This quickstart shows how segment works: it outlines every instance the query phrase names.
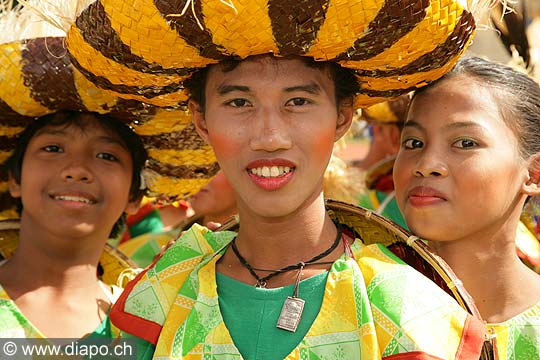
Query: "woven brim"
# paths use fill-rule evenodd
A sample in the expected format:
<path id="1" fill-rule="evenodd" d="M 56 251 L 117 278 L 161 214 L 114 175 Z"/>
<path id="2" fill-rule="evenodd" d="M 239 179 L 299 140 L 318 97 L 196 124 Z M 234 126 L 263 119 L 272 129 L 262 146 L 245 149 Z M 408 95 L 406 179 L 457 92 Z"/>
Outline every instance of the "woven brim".
<path id="1" fill-rule="evenodd" d="M 420 239 L 390 220 L 379 215 L 368 209 L 335 200 L 326 199 L 326 209 L 331 218 L 355 231 L 358 239 L 366 245 L 381 244 L 387 247 L 395 254 L 405 262 L 432 280 L 445 291 L 455 298 L 460 305 L 473 315 L 480 316 L 472 298 L 464 288 L 461 282 L 447 264 L 440 257 L 433 253 L 427 245 Z M 238 218 L 232 218 L 218 229 L 218 231 L 228 230 L 237 231 L 241 223 L 238 223 Z"/>
<path id="2" fill-rule="evenodd" d="M 405 123 L 408 108 L 411 98 L 410 94 L 406 94 L 397 98 L 382 102 L 363 109 L 361 111 L 361 119 L 373 123 Z"/>
<path id="3" fill-rule="evenodd" d="M 113 91 L 123 98 L 140 100 L 159 106 L 175 106 L 189 98 L 182 83 L 195 70 L 226 59 L 243 59 L 252 55 L 271 54 L 278 56 L 306 56 L 319 61 L 333 61 L 354 70 L 361 90 L 357 98 L 357 107 L 365 107 L 409 92 L 439 78 L 453 66 L 471 39 L 475 28 L 474 16 L 458 0 L 436 1 L 414 0 L 391 1 L 375 0 L 233 0 L 150 1 L 146 0 L 98 0 L 79 15 L 67 35 L 67 44 L 75 66 L 91 81 L 101 88 Z"/>
<path id="4" fill-rule="evenodd" d="M 190 114 L 183 108 L 169 109 L 152 106 L 138 101 L 121 99 L 109 91 L 100 89 L 90 82 L 77 70 L 71 64 L 65 48 L 65 39 L 60 37 L 34 39 L 0 45 L 0 220 L 17 218 L 18 214 L 15 210 L 15 201 L 9 196 L 7 183 L 8 175 L 3 165 L 14 147 L 17 135 L 36 117 L 63 110 L 90 111 L 113 116 L 120 119 L 131 126 L 141 137 L 149 153 L 149 159 L 146 172 L 146 180 L 149 196 L 161 195 L 172 199 L 186 197 L 199 191 L 215 174 L 219 168 L 212 150 L 197 134 L 191 120 Z"/>
<path id="5" fill-rule="evenodd" d="M 136 269 L 138 268 L 136 264 L 119 251 L 107 244 L 106 244 L 99 261 L 99 263 L 103 272 L 99 277 L 105 284 L 118 286 L 122 287 L 126 285 L 126 281 L 132 279 Z M 10 258 L 15 252 L 18 246 L 19 240 L 19 232 L 20 224 L 16 221 L 0 221 L 0 261 Z"/>

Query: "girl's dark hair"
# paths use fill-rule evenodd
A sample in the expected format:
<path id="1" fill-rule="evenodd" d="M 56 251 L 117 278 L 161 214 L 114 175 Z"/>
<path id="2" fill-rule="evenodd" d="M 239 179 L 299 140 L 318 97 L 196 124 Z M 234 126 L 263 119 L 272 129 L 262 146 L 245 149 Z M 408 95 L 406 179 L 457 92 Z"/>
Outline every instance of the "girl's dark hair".
<path id="1" fill-rule="evenodd" d="M 493 95 L 497 102 L 502 116 L 507 125 L 514 131 L 519 141 L 520 155 L 525 159 L 540 152 L 540 137 L 537 132 L 540 127 L 540 86 L 528 76 L 507 66 L 475 57 L 460 59 L 452 70 L 440 79 L 426 87 L 416 91 L 415 96 L 432 88 L 448 79 L 458 76 L 470 77 L 482 86 L 488 86 L 495 90 Z"/>
<path id="2" fill-rule="evenodd" d="M 355 95 L 359 93 L 360 89 L 353 70 L 341 67 L 338 63 L 317 61 L 308 57 L 300 57 L 308 67 L 318 68 L 322 70 L 328 70 L 331 78 L 335 85 L 335 95 L 336 103 L 339 104 L 344 100 L 353 99 Z M 206 82 L 209 66 L 208 66 L 197 71 L 187 80 L 183 83 L 190 93 L 190 98 L 199 104 L 204 112 L 205 106 L 205 92 Z M 233 70 L 239 65 L 242 60 L 229 60 L 223 61 L 213 66 L 220 66 L 225 73 Z M 253 57 L 263 57 L 272 55 L 261 55 Z"/>
<path id="3" fill-rule="evenodd" d="M 31 140 L 38 131 L 46 126 L 76 126 L 83 130 L 86 125 L 84 118 L 81 117 L 82 112 L 72 111 L 63 111 L 52 114 L 43 116 L 30 123 L 18 136 L 14 151 L 4 164 L 7 171 L 16 182 L 20 184 L 21 180 L 22 167 L 27 147 Z M 118 135 L 123 142 L 130 153 L 133 165 L 131 184 L 129 191 L 129 201 L 136 201 L 141 199 L 145 193 L 145 190 L 141 189 L 141 174 L 148 156 L 145 148 L 140 137 L 127 125 L 115 118 L 107 115 L 92 113 L 92 114 L 106 130 Z M 113 227 L 110 237 L 117 237 L 125 225 L 125 214 L 123 214 Z M 22 212 L 22 203 L 19 203 L 19 212 Z"/>

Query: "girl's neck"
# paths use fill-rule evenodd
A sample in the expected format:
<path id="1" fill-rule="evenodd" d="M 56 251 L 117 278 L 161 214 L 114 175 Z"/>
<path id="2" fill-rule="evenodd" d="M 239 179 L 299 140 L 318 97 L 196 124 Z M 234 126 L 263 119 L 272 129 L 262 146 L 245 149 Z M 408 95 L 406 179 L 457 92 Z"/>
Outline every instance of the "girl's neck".
<path id="1" fill-rule="evenodd" d="M 430 244 L 436 251 L 449 265 L 463 283 L 465 288 L 472 296 L 484 320 L 491 324 L 507 320 L 529 308 L 540 301 L 540 276 L 536 275 L 522 263 L 517 256 L 515 248 L 515 230 L 511 232 L 501 231 L 486 237 L 475 236 L 470 238 L 446 242 L 431 242 Z"/>

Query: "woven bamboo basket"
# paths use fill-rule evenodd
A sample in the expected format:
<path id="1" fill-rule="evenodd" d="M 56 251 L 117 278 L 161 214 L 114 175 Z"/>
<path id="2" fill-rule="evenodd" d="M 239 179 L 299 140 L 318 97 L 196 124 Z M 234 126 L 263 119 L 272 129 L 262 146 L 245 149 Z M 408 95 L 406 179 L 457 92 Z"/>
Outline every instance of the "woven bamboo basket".
<path id="1" fill-rule="evenodd" d="M 100 258 L 98 267 L 99 271 L 98 278 L 106 284 L 123 287 L 133 278 L 138 266 L 122 253 L 108 244 L 106 244 Z M 17 248 L 19 240 L 19 231 L 20 225 L 18 221 L 2 221 L 0 224 L 0 261 L 10 258 L 15 252 Z"/>

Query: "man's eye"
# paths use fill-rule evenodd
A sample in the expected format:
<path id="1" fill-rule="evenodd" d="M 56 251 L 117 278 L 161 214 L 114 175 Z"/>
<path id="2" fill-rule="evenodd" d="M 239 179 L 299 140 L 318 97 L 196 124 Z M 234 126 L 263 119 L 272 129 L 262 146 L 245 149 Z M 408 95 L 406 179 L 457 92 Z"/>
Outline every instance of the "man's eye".
<path id="1" fill-rule="evenodd" d="M 406 139 L 402 144 L 402 146 L 406 149 L 415 149 L 423 147 L 423 142 L 417 139 Z"/>
<path id="2" fill-rule="evenodd" d="M 118 161 L 118 158 L 113 155 L 109 153 L 99 153 L 97 156 L 98 158 L 109 161 Z"/>
<path id="3" fill-rule="evenodd" d="M 478 145 L 478 143 L 473 140 L 469 139 L 460 139 L 454 143 L 454 147 L 455 146 L 459 148 L 467 148 L 474 147 Z"/>
<path id="4" fill-rule="evenodd" d="M 307 99 L 303 98 L 293 98 L 287 102 L 287 105 L 297 106 L 301 106 L 306 105 L 310 102 Z"/>
<path id="5" fill-rule="evenodd" d="M 229 105 L 233 107 L 244 107 L 249 105 L 249 103 L 246 99 L 238 98 L 239 99 L 234 99 L 228 102 L 228 106 Z"/>
<path id="6" fill-rule="evenodd" d="M 42 148 L 42 149 L 47 152 L 63 152 L 63 149 L 60 147 L 56 145 L 48 145 Z"/>

